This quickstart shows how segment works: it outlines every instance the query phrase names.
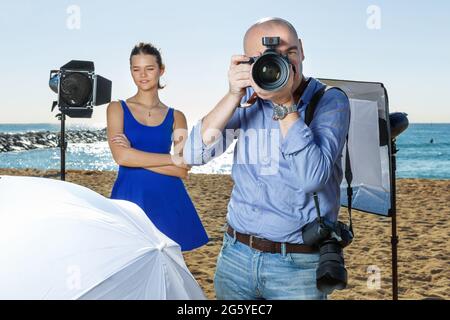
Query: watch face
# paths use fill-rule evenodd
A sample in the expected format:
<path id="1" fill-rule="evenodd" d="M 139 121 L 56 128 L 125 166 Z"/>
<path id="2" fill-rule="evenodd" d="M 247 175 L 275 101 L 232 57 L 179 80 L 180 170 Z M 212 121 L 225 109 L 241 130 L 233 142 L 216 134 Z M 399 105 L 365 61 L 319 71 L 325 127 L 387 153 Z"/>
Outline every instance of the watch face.
<path id="1" fill-rule="evenodd" d="M 273 116 L 275 120 L 282 119 L 285 117 L 287 109 L 283 106 L 281 106 L 275 105 L 273 108 L 274 115 Z"/>

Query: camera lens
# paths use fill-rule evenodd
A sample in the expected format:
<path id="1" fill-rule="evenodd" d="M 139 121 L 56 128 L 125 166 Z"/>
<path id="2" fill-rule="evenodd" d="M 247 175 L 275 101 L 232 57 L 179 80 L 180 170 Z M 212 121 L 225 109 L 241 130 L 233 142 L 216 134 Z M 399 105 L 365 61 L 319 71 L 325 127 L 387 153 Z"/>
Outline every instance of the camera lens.
<path id="1" fill-rule="evenodd" d="M 279 54 L 275 52 L 266 52 L 255 61 L 252 72 L 252 76 L 255 82 L 258 86 L 264 90 L 269 91 L 276 91 L 280 89 L 286 85 L 289 79 L 289 73 L 290 71 L 289 64 L 284 57 Z"/>
<path id="2" fill-rule="evenodd" d="M 341 247 L 335 239 L 324 241 L 320 246 L 320 256 L 319 265 L 316 274 L 316 278 L 317 288 L 321 291 L 328 294 L 332 293 L 335 290 L 341 290 L 345 288 L 347 284 L 347 271 L 345 267 L 343 252 Z"/>
<path id="3" fill-rule="evenodd" d="M 272 62 L 269 62 L 265 65 L 262 68 L 260 76 L 261 80 L 265 82 L 266 83 L 273 83 L 279 80 L 279 79 L 281 75 L 281 71 L 278 65 L 275 63 L 271 61 Z"/>

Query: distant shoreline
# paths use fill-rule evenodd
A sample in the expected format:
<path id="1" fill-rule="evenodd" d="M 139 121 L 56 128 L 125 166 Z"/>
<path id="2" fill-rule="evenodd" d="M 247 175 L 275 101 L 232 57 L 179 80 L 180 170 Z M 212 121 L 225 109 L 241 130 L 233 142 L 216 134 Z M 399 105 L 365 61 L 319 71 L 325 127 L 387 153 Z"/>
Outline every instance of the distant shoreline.
<path id="1" fill-rule="evenodd" d="M 397 138 L 397 147 L 399 151 L 397 155 L 397 176 L 404 178 L 418 178 L 434 180 L 450 180 L 450 137 L 448 133 L 450 129 L 450 124 L 427 124 L 417 123 L 411 125 L 405 132 Z M 53 169 L 59 169 L 60 150 L 58 146 L 59 130 L 58 125 L 39 124 L 5 125 L 0 124 L 0 167 L 7 168 L 38 168 L 42 170 Z M 67 126 L 66 139 L 68 146 L 66 153 L 66 168 L 77 170 L 97 170 L 102 171 L 117 170 L 117 165 L 112 158 L 107 141 L 106 130 L 99 127 L 99 122 L 91 125 L 81 124 L 72 124 Z M 213 160 L 206 165 L 193 168 L 192 173 L 223 174 L 227 175 L 231 173 L 234 153 L 234 148 L 230 147 L 225 154 Z"/>
<path id="2" fill-rule="evenodd" d="M 34 131 L 22 133 L 0 133 L 0 152 L 20 151 L 37 149 L 42 148 L 53 148 L 59 146 L 59 137 L 58 132 L 51 131 L 45 130 L 47 131 Z M 70 130 L 70 129 L 65 132 L 65 138 L 67 142 L 74 143 L 91 143 L 105 141 L 107 140 L 106 129 L 94 130 Z"/>

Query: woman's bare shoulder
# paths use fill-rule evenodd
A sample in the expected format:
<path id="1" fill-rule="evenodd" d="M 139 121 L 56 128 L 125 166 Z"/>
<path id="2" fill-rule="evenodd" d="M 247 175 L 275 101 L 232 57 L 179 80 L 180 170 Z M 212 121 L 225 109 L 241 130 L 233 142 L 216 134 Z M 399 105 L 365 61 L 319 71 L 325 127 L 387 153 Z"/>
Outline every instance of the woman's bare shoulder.
<path id="1" fill-rule="evenodd" d="M 116 101 L 111 101 L 108 106 L 107 109 L 108 112 L 118 113 L 122 113 L 123 112 L 120 101 L 118 100 Z"/>
<path id="2" fill-rule="evenodd" d="M 181 123 L 186 123 L 187 121 L 185 116 L 183 112 L 174 108 L 174 113 L 173 115 L 176 122 Z"/>
<path id="3" fill-rule="evenodd" d="M 174 117 L 173 129 L 180 128 L 186 128 L 187 126 L 187 121 L 185 116 L 183 112 L 174 108 L 173 118 Z"/>
<path id="4" fill-rule="evenodd" d="M 174 111 L 174 117 L 181 120 L 186 119 L 184 113 L 181 111 L 174 108 L 173 107 Z"/>

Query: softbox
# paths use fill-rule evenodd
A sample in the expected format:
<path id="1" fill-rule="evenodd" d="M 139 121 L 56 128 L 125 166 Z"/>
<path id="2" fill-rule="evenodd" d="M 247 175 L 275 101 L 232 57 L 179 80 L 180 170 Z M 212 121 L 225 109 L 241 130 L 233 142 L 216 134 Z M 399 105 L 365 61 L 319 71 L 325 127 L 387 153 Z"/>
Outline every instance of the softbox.
<path id="1" fill-rule="evenodd" d="M 350 101 L 351 117 L 348 139 L 351 168 L 353 179 L 351 184 L 353 188 L 352 208 L 379 215 L 391 216 L 392 188 L 391 147 L 391 137 L 389 121 L 389 112 L 387 91 L 382 83 L 326 79 L 318 79 L 328 86 L 338 87 L 346 93 Z M 344 178 L 341 185 L 341 206 L 347 206 L 347 183 Z M 345 168 L 346 158 L 346 148 L 343 147 L 342 168 Z"/>

